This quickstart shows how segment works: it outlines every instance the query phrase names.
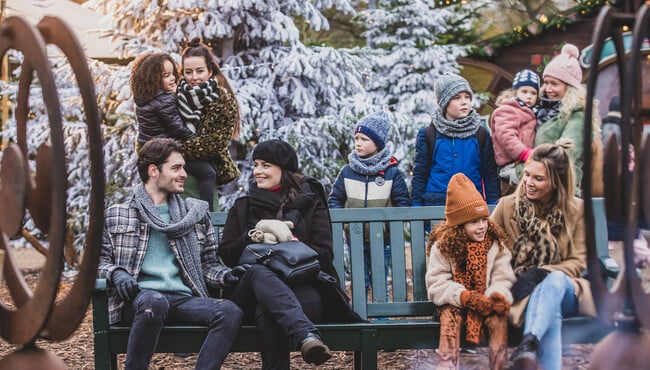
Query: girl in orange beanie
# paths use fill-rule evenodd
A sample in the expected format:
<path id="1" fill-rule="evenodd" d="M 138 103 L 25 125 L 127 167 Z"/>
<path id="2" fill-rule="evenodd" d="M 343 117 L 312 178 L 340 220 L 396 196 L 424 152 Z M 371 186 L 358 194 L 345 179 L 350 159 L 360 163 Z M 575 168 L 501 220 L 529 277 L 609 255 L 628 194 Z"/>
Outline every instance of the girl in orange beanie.
<path id="1" fill-rule="evenodd" d="M 466 332 L 465 340 L 471 344 L 479 344 L 486 327 L 489 335 L 488 344 L 490 352 L 490 369 L 502 369 L 506 363 L 507 351 L 507 319 L 509 307 L 513 300 L 510 290 L 515 280 L 515 275 L 510 264 L 511 254 L 506 244 L 507 237 L 501 227 L 489 220 L 489 211 L 487 205 L 471 181 L 461 172 L 451 178 L 447 191 L 445 221 L 437 226 L 429 235 L 429 258 L 426 276 L 426 286 L 429 299 L 439 307 L 440 325 L 440 341 L 438 352 L 440 359 L 438 369 L 458 369 L 461 327 L 465 322 Z"/>

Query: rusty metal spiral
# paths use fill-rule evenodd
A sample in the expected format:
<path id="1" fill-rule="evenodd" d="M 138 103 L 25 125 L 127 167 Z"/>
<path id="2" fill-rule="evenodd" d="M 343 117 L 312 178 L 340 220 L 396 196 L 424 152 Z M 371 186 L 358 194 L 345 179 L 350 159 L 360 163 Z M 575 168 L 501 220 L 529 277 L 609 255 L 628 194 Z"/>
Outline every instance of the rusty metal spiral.
<path id="1" fill-rule="evenodd" d="M 10 343 L 21 345 L 31 343 L 37 338 L 63 340 L 69 337 L 82 321 L 91 297 L 101 246 L 104 203 L 104 173 L 101 131 L 93 81 L 83 51 L 71 28 L 57 17 L 45 17 L 36 28 L 20 17 L 9 17 L 0 26 L 0 57 L 12 48 L 25 55 L 19 82 L 15 115 L 17 127 L 17 144 L 10 144 L 4 149 L 0 172 L 0 201 L 7 200 L 8 210 L 0 214 L 0 248 L 6 250 L 4 273 L 15 307 L 14 309 L 0 301 L 0 336 Z M 55 82 L 46 52 L 47 43 L 58 46 L 71 65 L 82 97 L 88 131 L 91 188 L 90 199 L 90 218 L 83 258 L 78 275 L 69 293 L 55 304 L 63 262 L 63 253 L 66 231 L 66 204 L 67 176 L 62 117 Z M 20 228 L 27 209 L 36 226 L 47 235 L 49 246 L 46 262 L 41 272 L 38 285 L 33 292 L 29 289 L 12 256 L 7 237 L 17 234 Z M 34 70 L 39 80 L 49 121 L 50 133 L 49 142 L 41 145 L 37 150 L 35 172 L 30 171 L 27 161 L 27 126 L 29 90 Z"/>

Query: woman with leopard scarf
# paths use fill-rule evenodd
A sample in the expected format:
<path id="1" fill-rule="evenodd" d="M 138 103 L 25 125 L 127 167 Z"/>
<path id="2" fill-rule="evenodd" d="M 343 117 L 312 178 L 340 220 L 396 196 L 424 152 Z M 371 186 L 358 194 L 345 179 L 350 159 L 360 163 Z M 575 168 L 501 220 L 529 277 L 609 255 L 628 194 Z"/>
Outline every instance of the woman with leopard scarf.
<path id="1" fill-rule="evenodd" d="M 465 342 L 477 346 L 486 333 L 488 338 L 490 370 L 499 370 L 504 368 L 507 357 L 507 319 L 509 307 L 513 300 L 510 289 L 516 278 L 510 264 L 511 254 L 506 245 L 507 238 L 502 228 L 488 219 L 489 211 L 486 203 L 470 179 L 459 172 L 450 179 L 446 194 L 445 221 L 437 226 L 430 234 L 428 245 L 429 259 L 425 281 L 429 299 L 439 308 L 440 338 L 438 352 L 440 360 L 437 370 L 457 370 L 459 366 L 459 353 L 461 338 L 461 326 L 465 326 Z"/>
<path id="2" fill-rule="evenodd" d="M 177 91 L 179 112 L 187 126 L 195 128 L 195 137 L 183 143 L 183 154 L 187 162 L 186 167 L 192 168 L 199 159 L 210 162 L 211 168 L 202 167 L 200 170 L 211 173 L 213 180 L 211 184 L 202 180 L 199 186 L 202 200 L 205 193 L 213 196 L 215 184 L 220 185 L 228 183 L 237 178 L 240 174 L 238 167 L 231 157 L 228 148 L 231 141 L 239 136 L 241 116 L 238 103 L 232 87 L 220 69 L 210 48 L 197 39 L 192 39 L 182 53 L 182 73 L 183 77 Z"/>
<path id="3" fill-rule="evenodd" d="M 525 315 L 523 340 L 511 357 L 514 369 L 536 369 L 538 360 L 544 370 L 561 369 L 562 352 L 561 333 L 562 318 L 581 314 L 596 315 L 588 281 L 581 276 L 586 269 L 586 252 L 583 217 L 583 201 L 573 195 L 574 184 L 573 167 L 568 150 L 572 144 L 567 141 L 561 144 L 542 144 L 536 147 L 526 163 L 521 180 L 515 193 L 502 198 L 492 214 L 493 220 L 504 228 L 510 239 L 508 243 L 513 253 L 512 263 L 517 279 L 512 288 L 512 294 L 515 302 L 511 308 L 509 318 L 513 325 L 520 326 Z"/>

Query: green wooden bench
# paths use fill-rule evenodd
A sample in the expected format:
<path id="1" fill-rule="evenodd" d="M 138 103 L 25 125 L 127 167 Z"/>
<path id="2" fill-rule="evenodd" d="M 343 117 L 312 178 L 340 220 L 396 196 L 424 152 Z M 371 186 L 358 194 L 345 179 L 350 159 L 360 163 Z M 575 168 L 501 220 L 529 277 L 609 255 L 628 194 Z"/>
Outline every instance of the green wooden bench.
<path id="1" fill-rule="evenodd" d="M 366 323 L 342 324 L 318 324 L 324 342 L 334 351 L 354 351 L 355 369 L 377 369 L 377 352 L 381 350 L 414 349 L 437 349 L 439 336 L 439 323 L 432 319 L 435 307 L 427 298 L 424 279 L 426 269 L 425 246 L 425 226 L 430 222 L 444 220 L 444 207 L 408 207 L 404 208 L 341 209 L 331 210 L 334 253 L 334 264 L 341 277 L 344 270 L 344 225 L 349 225 L 351 270 L 350 278 L 341 282 L 342 287 L 351 290 L 352 304 L 356 312 L 370 321 Z M 108 326 L 106 280 L 98 279 L 93 301 L 95 369 L 116 369 L 116 354 L 126 353 L 129 326 Z M 179 352 L 198 352 L 205 335 L 205 326 L 167 326 L 162 331 L 157 351 L 162 353 Z M 593 343 L 599 340 L 611 330 L 602 326 L 598 320 L 586 317 L 564 319 L 563 336 L 565 343 Z M 369 223 L 372 267 L 372 297 L 366 297 L 363 262 L 363 223 Z M 386 300 L 383 266 L 384 226 L 388 225 L 392 249 L 392 277 L 390 300 Z M 258 352 L 256 327 L 243 326 L 233 348 L 235 352 Z M 602 200 L 596 200 L 597 228 L 600 233 L 597 239 L 600 255 L 607 256 L 607 241 Z M 509 338 L 511 345 L 518 343 L 521 337 L 521 329 L 511 328 Z M 225 222 L 226 213 L 213 213 L 214 226 L 220 228 Z"/>

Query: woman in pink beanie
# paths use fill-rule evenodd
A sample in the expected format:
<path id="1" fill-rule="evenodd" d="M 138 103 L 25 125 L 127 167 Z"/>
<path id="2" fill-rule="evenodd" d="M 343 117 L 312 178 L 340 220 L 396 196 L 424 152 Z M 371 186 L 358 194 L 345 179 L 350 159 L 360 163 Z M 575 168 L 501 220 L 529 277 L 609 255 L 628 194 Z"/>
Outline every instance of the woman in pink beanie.
<path id="1" fill-rule="evenodd" d="M 580 195 L 583 172 L 583 139 L 582 134 L 584 122 L 584 109 L 586 105 L 586 90 L 582 84 L 582 71 L 578 60 L 579 50 L 575 45 L 567 43 L 562 48 L 560 54 L 554 57 L 545 68 L 543 74 L 543 83 L 541 89 L 540 109 L 537 113 L 537 130 L 534 143 L 535 147 L 543 143 L 555 143 L 560 139 L 567 139 L 572 141 L 574 145 L 569 154 L 574 166 L 575 173 L 576 195 Z M 592 123 L 594 137 L 600 137 L 600 119 L 596 110 L 594 108 Z M 601 190 L 593 188 L 593 193 L 597 193 Z"/>

